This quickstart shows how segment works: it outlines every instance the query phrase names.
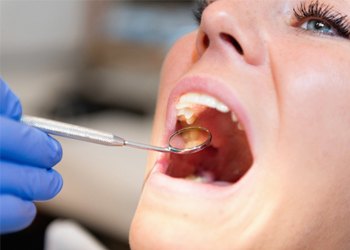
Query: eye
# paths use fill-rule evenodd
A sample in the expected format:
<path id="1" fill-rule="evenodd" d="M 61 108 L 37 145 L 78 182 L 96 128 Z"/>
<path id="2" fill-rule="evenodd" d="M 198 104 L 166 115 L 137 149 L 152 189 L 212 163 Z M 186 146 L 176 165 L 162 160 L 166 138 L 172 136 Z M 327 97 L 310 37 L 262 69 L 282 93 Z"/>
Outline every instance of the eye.
<path id="1" fill-rule="evenodd" d="M 323 3 L 318 0 L 313 0 L 312 2 L 308 1 L 302 2 L 295 8 L 293 8 L 294 14 L 297 21 L 295 25 L 296 26 L 308 31 L 311 31 L 315 33 L 327 35 L 332 36 L 337 36 L 342 37 L 348 39 L 350 38 L 350 22 L 346 14 L 343 14 L 335 9 L 333 6 Z"/>
<path id="2" fill-rule="evenodd" d="M 335 36 L 333 35 L 338 35 L 338 34 L 337 30 L 332 27 L 331 25 L 326 22 L 322 20 L 315 19 L 311 19 L 306 21 L 300 27 L 303 28 L 303 29 L 320 33 Z"/>

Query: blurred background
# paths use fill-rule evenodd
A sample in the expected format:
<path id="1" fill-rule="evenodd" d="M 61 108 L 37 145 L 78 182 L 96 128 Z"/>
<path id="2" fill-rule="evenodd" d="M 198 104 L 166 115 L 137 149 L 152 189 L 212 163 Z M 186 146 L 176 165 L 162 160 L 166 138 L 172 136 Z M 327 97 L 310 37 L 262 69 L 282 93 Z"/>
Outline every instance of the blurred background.
<path id="1" fill-rule="evenodd" d="M 70 0 L 0 0 L 0 75 L 6 81 L 21 100 L 25 114 L 41 116 L 110 132 L 132 140 L 146 142 L 150 140 L 152 120 L 156 99 L 161 64 L 169 48 L 182 35 L 195 29 L 197 25 L 192 16 L 193 2 L 189 0 L 168 1 L 164 0 L 153 1 L 143 0 L 96 1 Z M 1 249 L 22 249 L 19 244 L 24 244 L 25 249 L 44 249 L 45 241 L 45 231 L 50 223 L 58 219 L 68 219 L 79 224 L 109 249 L 128 249 L 128 231 L 141 191 L 147 152 L 128 148 L 113 148 L 59 138 L 64 150 L 63 160 L 55 167 L 63 176 L 64 186 L 60 194 L 49 202 L 37 203 L 39 212 L 32 226 L 22 232 L 1 236 Z"/>

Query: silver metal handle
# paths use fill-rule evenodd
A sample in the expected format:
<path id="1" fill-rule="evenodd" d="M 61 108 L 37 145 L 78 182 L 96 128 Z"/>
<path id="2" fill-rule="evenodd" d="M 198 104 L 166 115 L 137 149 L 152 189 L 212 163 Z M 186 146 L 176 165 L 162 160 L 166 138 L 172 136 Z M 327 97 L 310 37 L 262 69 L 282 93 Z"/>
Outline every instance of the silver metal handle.
<path id="1" fill-rule="evenodd" d="M 87 128 L 79 126 L 47 119 L 37 117 L 22 115 L 21 122 L 28 125 L 39 129 L 47 133 L 73 139 L 85 141 L 104 145 L 113 146 L 124 146 L 126 141 L 122 138 L 110 133 L 107 133 Z"/>

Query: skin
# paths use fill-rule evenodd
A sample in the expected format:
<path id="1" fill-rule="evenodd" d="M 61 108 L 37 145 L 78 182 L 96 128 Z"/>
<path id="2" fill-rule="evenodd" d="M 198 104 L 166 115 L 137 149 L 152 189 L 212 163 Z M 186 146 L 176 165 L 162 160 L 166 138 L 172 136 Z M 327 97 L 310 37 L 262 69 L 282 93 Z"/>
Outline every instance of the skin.
<path id="1" fill-rule="evenodd" d="M 198 30 L 179 40 L 168 54 L 163 67 L 153 135 L 153 144 L 163 144 L 167 117 L 168 98 L 181 79 L 196 76 L 217 81 L 218 88 L 229 88 L 244 108 L 254 132 L 254 164 L 240 182 L 223 188 L 219 191 L 213 190 L 204 195 L 192 195 L 191 188 L 183 193 L 155 185 L 151 171 L 156 161 L 161 157 L 159 153 L 150 153 L 142 195 L 130 230 L 130 246 L 135 249 L 350 249 L 350 153 L 350 40 L 337 36 L 324 35 L 302 28 L 302 24 L 295 19 L 292 11 L 301 1 L 281 0 L 218 0 L 206 7 Z M 350 15 L 350 0 L 325 1 L 344 14 Z M 224 40 L 220 33 L 224 33 L 235 39 L 244 51 L 241 55 L 232 44 Z M 181 187 L 181 180 L 170 181 Z"/>

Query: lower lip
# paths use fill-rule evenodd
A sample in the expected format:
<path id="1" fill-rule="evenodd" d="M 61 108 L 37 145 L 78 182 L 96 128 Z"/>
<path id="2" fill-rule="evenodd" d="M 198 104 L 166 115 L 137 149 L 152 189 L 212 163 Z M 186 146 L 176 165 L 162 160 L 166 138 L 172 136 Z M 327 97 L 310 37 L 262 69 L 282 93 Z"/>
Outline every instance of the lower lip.
<path id="1" fill-rule="evenodd" d="M 243 176 L 241 180 L 233 184 L 225 185 L 216 185 L 212 183 L 201 183 L 179 178 L 174 178 L 167 175 L 165 173 L 168 163 L 167 158 L 163 156 L 162 155 L 158 161 L 155 164 L 147 180 L 146 185 L 153 190 L 151 192 L 155 192 L 161 195 L 165 195 L 169 198 L 171 196 L 177 196 L 193 198 L 197 198 L 197 199 L 201 197 L 206 199 L 221 198 L 225 198 L 235 196 L 235 194 L 241 190 L 244 183 L 243 179 L 246 179 L 247 176 Z M 244 175 L 248 175 L 249 171 Z"/>

